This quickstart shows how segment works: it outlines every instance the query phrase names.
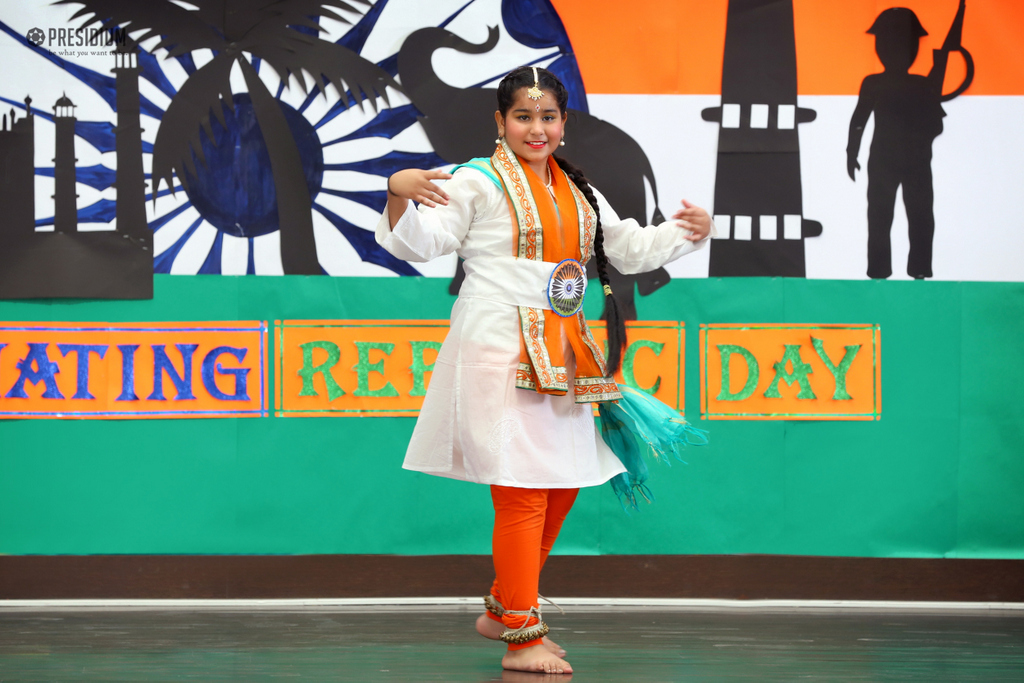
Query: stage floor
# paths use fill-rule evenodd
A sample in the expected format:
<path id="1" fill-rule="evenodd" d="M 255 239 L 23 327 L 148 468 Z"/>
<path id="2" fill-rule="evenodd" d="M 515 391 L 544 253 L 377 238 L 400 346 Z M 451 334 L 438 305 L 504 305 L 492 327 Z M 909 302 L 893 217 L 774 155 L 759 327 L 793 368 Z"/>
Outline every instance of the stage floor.
<path id="1" fill-rule="evenodd" d="M 459 608 L 338 608 L 275 609 L 271 610 L 132 610 L 0 609 L 0 681 L 255 681 L 275 679 L 322 681 L 584 681 L 588 682 L 775 681 L 814 679 L 833 681 L 1024 681 L 1024 614 L 1020 611 L 878 612 L 807 609 L 779 611 L 729 609 L 706 611 L 655 608 L 615 610 L 573 607 L 567 616 L 546 609 L 552 637 L 566 648 L 576 673 L 562 676 L 502 672 L 499 662 L 504 646 L 477 636 L 472 626 L 478 612 Z"/>

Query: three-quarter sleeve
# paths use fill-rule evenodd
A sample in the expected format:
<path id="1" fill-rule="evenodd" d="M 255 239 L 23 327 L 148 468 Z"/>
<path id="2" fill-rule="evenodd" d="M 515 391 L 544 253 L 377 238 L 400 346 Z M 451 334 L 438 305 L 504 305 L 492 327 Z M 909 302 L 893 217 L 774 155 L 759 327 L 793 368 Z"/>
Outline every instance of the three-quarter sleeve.
<path id="1" fill-rule="evenodd" d="M 449 204 L 432 207 L 421 205 L 415 209 L 412 201 L 395 226 L 391 228 L 387 208 L 383 213 L 376 227 L 375 236 L 377 243 L 397 258 L 413 262 L 425 262 L 456 251 L 463 242 L 478 210 L 477 204 L 484 195 L 482 183 L 489 182 L 482 175 L 471 170 L 456 171 L 452 178 L 443 185 L 449 197 Z"/>
<path id="2" fill-rule="evenodd" d="M 623 274 L 633 274 L 654 270 L 686 254 L 704 247 L 710 237 L 717 234 L 713 223 L 708 237 L 696 242 L 685 239 L 690 232 L 676 224 L 676 220 L 669 220 L 657 225 L 643 227 L 635 219 L 620 219 L 606 199 L 594 188 L 599 207 L 604 238 L 604 251 L 610 263 Z"/>

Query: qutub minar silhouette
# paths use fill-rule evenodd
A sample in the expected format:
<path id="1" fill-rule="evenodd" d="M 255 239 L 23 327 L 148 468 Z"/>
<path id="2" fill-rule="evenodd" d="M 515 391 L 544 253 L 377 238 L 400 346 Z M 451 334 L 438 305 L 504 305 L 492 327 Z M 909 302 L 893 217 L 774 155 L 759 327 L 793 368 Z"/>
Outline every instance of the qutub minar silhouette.
<path id="1" fill-rule="evenodd" d="M 51 297 L 152 299 L 153 239 L 145 217 L 146 183 L 143 167 L 138 76 L 137 46 L 130 40 L 113 51 L 117 105 L 115 186 L 117 195 L 114 231 L 84 232 L 78 230 L 75 140 L 75 104 L 65 93 L 53 104 L 55 135 L 53 232 L 35 232 L 35 120 L 30 97 L 25 98 L 25 115 L 17 120 L 14 109 L 3 116 L 0 136 L 0 298 L 46 298 Z"/>

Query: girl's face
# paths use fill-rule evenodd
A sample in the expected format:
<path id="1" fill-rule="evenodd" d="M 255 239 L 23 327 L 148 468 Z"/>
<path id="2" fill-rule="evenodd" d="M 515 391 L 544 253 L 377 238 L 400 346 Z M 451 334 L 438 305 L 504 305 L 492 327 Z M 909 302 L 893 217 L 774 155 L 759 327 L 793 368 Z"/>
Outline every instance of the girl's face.
<path id="1" fill-rule="evenodd" d="M 528 88 L 524 87 L 519 90 L 513 103 L 503 118 L 500 111 L 494 113 L 499 135 L 503 136 L 511 149 L 544 179 L 543 170 L 548 158 L 557 148 L 563 136 L 566 114 L 559 109 L 557 101 L 551 93 L 544 91 L 544 96 L 537 100 L 530 99 L 527 95 Z"/>

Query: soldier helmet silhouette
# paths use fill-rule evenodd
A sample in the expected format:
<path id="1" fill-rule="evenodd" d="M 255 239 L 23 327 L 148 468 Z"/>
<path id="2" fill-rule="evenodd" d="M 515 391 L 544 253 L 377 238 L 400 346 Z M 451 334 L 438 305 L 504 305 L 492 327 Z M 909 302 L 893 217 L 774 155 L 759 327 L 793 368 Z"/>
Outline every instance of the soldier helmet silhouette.
<path id="1" fill-rule="evenodd" d="M 928 35 L 915 13 L 910 8 L 889 8 L 880 13 L 867 33 L 878 36 L 909 36 L 918 38 Z"/>
<path id="2" fill-rule="evenodd" d="M 891 8 L 881 12 L 866 33 L 876 36 L 876 52 L 885 67 L 906 70 L 913 64 L 917 56 L 920 38 L 928 34 L 913 11 L 907 8 Z"/>

